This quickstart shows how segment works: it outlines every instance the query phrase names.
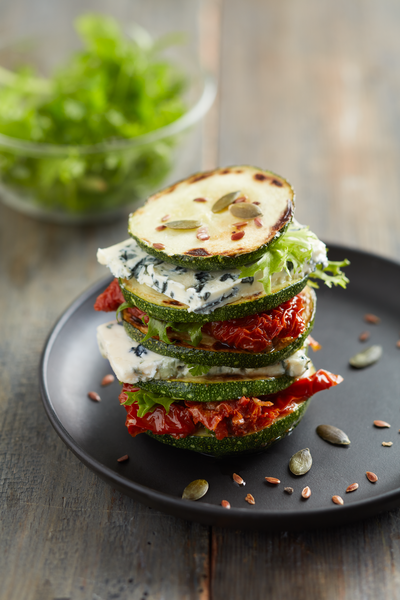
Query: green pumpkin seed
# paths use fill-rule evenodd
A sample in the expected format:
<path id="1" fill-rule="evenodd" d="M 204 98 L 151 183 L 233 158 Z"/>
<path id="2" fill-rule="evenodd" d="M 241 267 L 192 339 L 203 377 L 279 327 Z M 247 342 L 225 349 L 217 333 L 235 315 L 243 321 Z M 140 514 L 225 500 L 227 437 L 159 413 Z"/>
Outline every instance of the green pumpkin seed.
<path id="1" fill-rule="evenodd" d="M 369 366 L 376 362 L 381 358 L 382 354 L 382 347 L 379 345 L 374 345 L 361 352 L 353 356 L 349 361 L 350 365 L 355 368 L 364 368 Z"/>
<path id="2" fill-rule="evenodd" d="M 182 230 L 189 229 L 194 229 L 199 227 L 203 224 L 199 221 L 195 220 L 178 220 L 176 221 L 166 222 L 165 225 L 167 228 L 174 229 Z"/>
<path id="3" fill-rule="evenodd" d="M 236 191 L 227 194 L 217 200 L 214 204 L 211 209 L 213 213 L 217 213 L 220 212 L 226 208 L 236 200 L 242 193 L 241 191 Z"/>
<path id="4" fill-rule="evenodd" d="M 324 425 L 319 425 L 316 429 L 317 434 L 324 440 L 332 444 L 339 445 L 348 445 L 351 443 L 347 435 L 343 431 L 336 427 L 330 425 L 326 425 L 322 424 Z"/>
<path id="5" fill-rule="evenodd" d="M 292 456 L 289 463 L 289 469 L 293 474 L 298 476 L 303 475 L 308 472 L 311 468 L 312 464 L 312 459 L 310 451 L 308 448 L 299 451 Z"/>
<path id="6" fill-rule="evenodd" d="M 184 499 L 195 501 L 203 497 L 207 492 L 209 488 L 209 485 L 207 481 L 203 479 L 199 479 L 192 482 L 185 488 L 183 492 L 182 497 Z"/>
<path id="7" fill-rule="evenodd" d="M 232 215 L 238 218 L 243 219 L 252 219 L 257 217 L 262 216 L 263 213 L 257 205 L 246 203 L 240 203 L 234 204 L 229 209 Z"/>

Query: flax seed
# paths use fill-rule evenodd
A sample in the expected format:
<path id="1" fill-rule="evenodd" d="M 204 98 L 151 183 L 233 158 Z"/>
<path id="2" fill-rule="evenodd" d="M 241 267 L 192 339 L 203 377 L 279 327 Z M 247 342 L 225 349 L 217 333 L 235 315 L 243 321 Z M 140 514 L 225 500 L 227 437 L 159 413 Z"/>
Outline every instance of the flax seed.
<path id="1" fill-rule="evenodd" d="M 364 318 L 365 322 L 372 324 L 376 324 L 380 323 L 380 318 L 373 314 L 367 313 L 369 314 L 365 314 Z"/>
<path id="2" fill-rule="evenodd" d="M 334 495 L 332 498 L 333 503 L 340 505 L 343 505 L 344 503 L 343 499 L 339 496 L 338 495 Z"/>
<path id="3" fill-rule="evenodd" d="M 165 248 L 164 244 L 160 243 L 153 243 L 153 247 L 156 249 L 164 250 L 163 249 Z"/>
<path id="4" fill-rule="evenodd" d="M 255 501 L 254 497 L 250 494 L 247 494 L 245 498 L 246 501 L 250 504 L 255 505 Z"/>
<path id="5" fill-rule="evenodd" d="M 230 509 L 231 507 L 230 503 L 226 500 L 222 500 L 221 502 L 221 506 L 227 509 Z"/>
<path id="6" fill-rule="evenodd" d="M 346 489 L 346 493 L 349 493 L 357 490 L 359 486 L 359 484 L 357 483 L 352 483 L 354 484 L 350 484 Z"/>
<path id="7" fill-rule="evenodd" d="M 372 472 L 368 471 L 367 470 L 366 475 L 368 480 L 372 483 L 376 483 L 378 480 L 378 479 L 377 475 Z"/>
<path id="8" fill-rule="evenodd" d="M 265 477 L 265 479 L 268 483 L 273 484 L 280 484 L 280 480 L 276 478 L 272 477 Z"/>
<path id="9" fill-rule="evenodd" d="M 235 473 L 232 476 L 234 481 L 238 484 L 244 486 L 245 484 L 245 483 L 242 477 L 239 475 Z"/>
<path id="10" fill-rule="evenodd" d="M 127 455 L 125 455 L 117 459 L 117 462 L 124 462 L 128 460 L 129 458 L 129 456 Z"/>
<path id="11" fill-rule="evenodd" d="M 359 336 L 359 340 L 360 342 L 364 342 L 368 340 L 370 336 L 370 333 L 367 331 L 363 331 Z"/>
<path id="12" fill-rule="evenodd" d="M 391 427 L 390 424 L 384 421 L 379 420 L 375 420 L 373 423 L 375 427 L 380 428 L 389 428 Z"/>
<path id="13" fill-rule="evenodd" d="M 302 491 L 301 495 L 303 499 L 307 499 L 310 498 L 311 494 L 311 490 L 307 485 Z"/>
<path id="14" fill-rule="evenodd" d="M 244 231 L 238 231 L 240 232 L 236 232 L 231 235 L 231 239 L 232 241 L 236 241 L 242 239 L 244 237 L 245 233 Z"/>
<path id="15" fill-rule="evenodd" d="M 103 386 L 107 386 L 114 382 L 115 380 L 115 376 L 112 374 L 108 374 L 104 376 L 101 382 L 102 387 Z"/>
<path id="16" fill-rule="evenodd" d="M 92 401 L 99 402 L 101 401 L 101 399 L 98 393 L 97 393 L 93 391 L 89 391 L 87 395 Z"/>

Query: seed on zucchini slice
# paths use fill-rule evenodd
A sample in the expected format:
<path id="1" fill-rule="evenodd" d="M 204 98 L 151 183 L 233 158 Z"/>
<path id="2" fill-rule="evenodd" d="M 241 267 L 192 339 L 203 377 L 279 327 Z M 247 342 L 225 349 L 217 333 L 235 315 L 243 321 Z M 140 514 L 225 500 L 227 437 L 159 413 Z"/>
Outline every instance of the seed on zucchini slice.
<path id="1" fill-rule="evenodd" d="M 156 338 L 150 338 L 143 343 L 141 343 L 147 332 L 147 326 L 131 317 L 126 310 L 123 314 L 125 330 L 130 337 L 152 351 L 162 355 L 177 358 L 188 364 L 198 364 L 214 366 L 225 366 L 247 368 L 257 368 L 280 362 L 292 354 L 302 346 L 313 327 L 316 305 L 316 296 L 314 290 L 308 287 L 301 292 L 305 305 L 304 312 L 306 331 L 295 339 L 289 338 L 278 341 L 272 350 L 260 353 L 248 352 L 226 347 L 207 334 L 203 334 L 203 339 L 197 347 L 192 346 L 188 335 L 170 330 L 169 337 L 172 343 L 168 344 Z"/>
<path id="2" fill-rule="evenodd" d="M 182 439 L 175 439 L 171 436 L 166 434 L 162 435 L 158 435 L 150 432 L 145 432 L 151 437 L 162 443 L 178 448 L 197 452 L 218 458 L 222 458 L 242 454 L 247 454 L 259 452 L 266 450 L 274 443 L 280 440 L 293 431 L 304 415 L 310 403 L 311 398 L 298 405 L 296 409 L 286 416 L 276 418 L 271 425 L 258 432 L 241 437 L 227 437 L 221 440 L 217 440 L 215 436 L 192 435 Z"/>
<path id="3" fill-rule="evenodd" d="M 150 197 L 145 205 L 129 216 L 129 233 L 147 252 L 167 262 L 195 269 L 213 270 L 237 267 L 253 261 L 260 257 L 271 242 L 285 229 L 292 219 L 294 208 L 294 190 L 287 181 L 274 173 L 249 166 L 236 166 L 196 174 L 169 187 Z M 213 212 L 212 208 L 219 199 L 238 190 L 242 193 L 239 200 L 258 207 L 258 212 L 263 215 L 261 227 L 250 218 L 246 233 L 240 240 L 232 239 L 233 227 L 237 219 L 228 208 L 230 203 L 221 211 Z M 207 229 L 209 240 L 198 240 L 196 229 L 177 230 L 168 228 L 168 222 L 177 220 L 200 221 Z M 210 200 L 202 203 L 192 201 L 200 196 Z M 161 221 L 165 214 L 169 216 L 168 221 Z M 167 226 L 160 230 L 161 223 Z"/>
<path id="4" fill-rule="evenodd" d="M 129 279 L 120 279 L 120 287 L 126 301 L 132 306 L 136 306 L 150 316 L 169 322 L 201 322 L 220 321 L 243 317 L 274 308 L 301 292 L 308 282 L 308 274 L 300 279 L 289 285 L 273 288 L 271 294 L 256 294 L 242 298 L 218 308 L 207 314 L 200 314 L 193 312 L 188 312 L 188 306 L 170 298 L 143 284 L 139 284 L 135 278 Z"/>

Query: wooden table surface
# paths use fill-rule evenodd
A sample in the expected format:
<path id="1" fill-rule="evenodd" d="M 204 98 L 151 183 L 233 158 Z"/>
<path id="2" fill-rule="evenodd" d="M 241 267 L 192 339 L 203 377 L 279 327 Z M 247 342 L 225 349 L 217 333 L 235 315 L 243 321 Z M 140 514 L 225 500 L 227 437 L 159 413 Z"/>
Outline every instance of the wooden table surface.
<path id="1" fill-rule="evenodd" d="M 66 227 L 35 221 L 0 205 L 1 336 L 0 355 L 0 598 L 9 600 L 214 599 L 226 598 L 318 600 L 400 599 L 400 513 L 398 509 L 346 527 L 298 533 L 258 533 L 213 528 L 173 518 L 138 503 L 111 488 L 79 462 L 53 431 L 42 406 L 38 389 L 38 364 L 45 339 L 57 317 L 85 288 L 106 274 L 95 260 L 96 250 L 126 237 L 126 220 L 102 226 Z M 290 179 L 297 192 L 297 219 L 308 224 L 322 239 L 360 248 L 400 261 L 400 4 L 394 0 L 354 0 L 350 2 L 327 0 L 175 0 L 71 2 L 62 7 L 68 17 L 86 7 L 123 13 L 158 32 L 179 29 L 188 31 L 202 58 L 219 80 L 218 99 L 204 122 L 198 167 L 248 163 L 268 168 Z M 0 34 L 15 26 L 28 30 L 33 22 L 48 22 L 61 8 L 61 1 L 36 0 L 22 3 L 4 1 L 0 2 Z"/>

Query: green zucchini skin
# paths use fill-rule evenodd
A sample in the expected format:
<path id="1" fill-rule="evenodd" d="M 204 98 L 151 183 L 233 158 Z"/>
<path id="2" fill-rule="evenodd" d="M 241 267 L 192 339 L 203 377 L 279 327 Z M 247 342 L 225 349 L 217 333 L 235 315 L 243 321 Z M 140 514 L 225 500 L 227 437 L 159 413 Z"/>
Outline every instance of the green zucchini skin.
<path id="1" fill-rule="evenodd" d="M 145 432 L 151 437 L 162 443 L 178 448 L 200 453 L 217 458 L 223 458 L 231 456 L 236 456 L 240 454 L 248 454 L 255 453 L 267 450 L 271 445 L 289 435 L 299 423 L 308 408 L 311 398 L 302 403 L 290 414 L 277 419 L 268 427 L 258 432 L 241 437 L 227 437 L 219 441 L 215 437 L 191 436 L 181 439 L 176 439 L 169 435 L 158 435 L 151 432 Z"/>
<path id="2" fill-rule="evenodd" d="M 289 345 L 277 351 L 261 353 L 204 350 L 194 347 L 190 348 L 167 343 L 151 337 L 142 344 L 142 340 L 145 336 L 141 331 L 124 320 L 123 323 L 125 330 L 130 337 L 134 340 L 155 353 L 179 359 L 188 364 L 197 364 L 213 366 L 227 366 L 241 368 L 257 368 L 273 364 L 281 361 L 288 357 L 303 346 L 307 337 L 311 332 L 314 322 L 314 315 L 304 333 L 299 336 Z"/>
<path id="3" fill-rule="evenodd" d="M 252 315 L 262 311 L 272 309 L 289 300 L 303 290 L 307 283 L 308 279 L 308 274 L 298 281 L 272 294 L 263 296 L 258 299 L 250 301 L 243 300 L 236 303 L 228 304 L 218 308 L 208 314 L 201 314 L 189 312 L 185 309 L 164 306 L 149 302 L 144 298 L 137 295 L 126 289 L 123 284 L 122 280 L 119 280 L 121 290 L 127 303 L 140 309 L 148 314 L 148 315 L 167 322 L 193 322 L 204 323 L 214 321 L 222 321 Z"/>
<path id="4" fill-rule="evenodd" d="M 232 256 L 214 255 L 209 257 L 188 255 L 182 254 L 169 255 L 164 252 L 153 247 L 128 231 L 131 236 L 145 252 L 163 261 L 194 270 L 212 271 L 238 268 L 258 260 L 266 251 L 271 244 L 284 234 L 289 224 L 288 222 L 268 243 L 264 244 L 252 252 Z"/>
<path id="5" fill-rule="evenodd" d="M 262 379 L 234 379 L 222 381 L 214 381 L 206 376 L 190 379 L 151 380 L 139 383 L 138 387 L 157 394 L 178 399 L 182 399 L 190 401 L 203 402 L 230 400 L 242 397 L 243 395 L 255 397 L 259 395 L 271 394 L 289 387 L 296 379 L 283 374 L 281 376 Z"/>

